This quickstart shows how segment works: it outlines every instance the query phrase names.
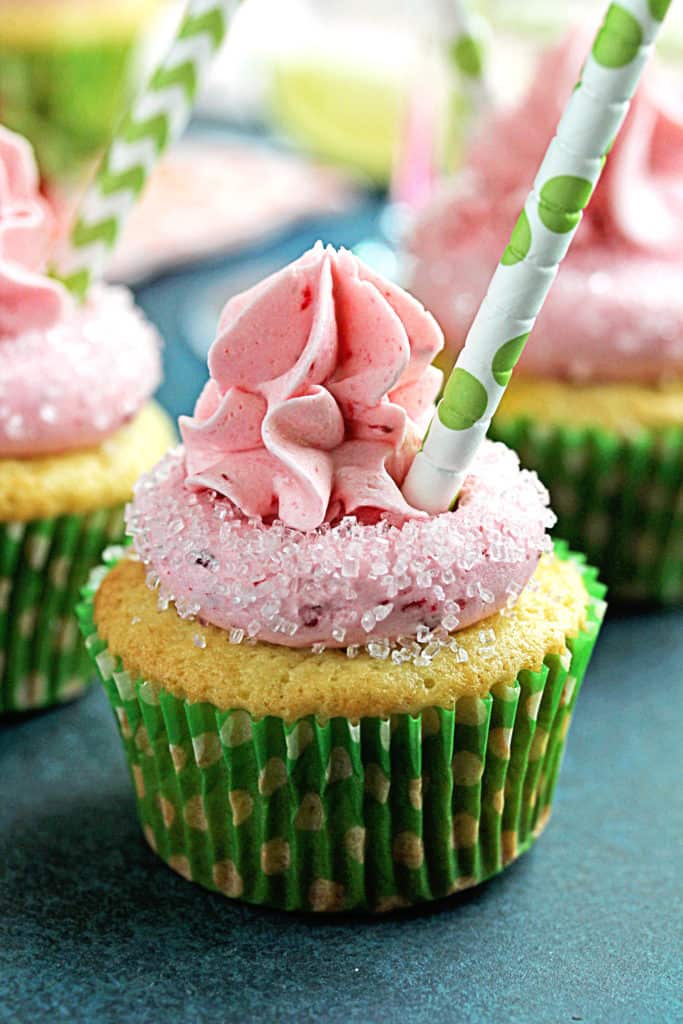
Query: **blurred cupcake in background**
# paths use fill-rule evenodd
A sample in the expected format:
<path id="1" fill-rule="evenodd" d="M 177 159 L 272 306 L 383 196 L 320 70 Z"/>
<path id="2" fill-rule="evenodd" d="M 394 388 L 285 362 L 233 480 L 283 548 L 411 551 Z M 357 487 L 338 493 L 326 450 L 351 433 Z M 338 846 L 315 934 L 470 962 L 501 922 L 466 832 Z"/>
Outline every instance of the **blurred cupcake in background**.
<path id="1" fill-rule="evenodd" d="M 86 163 L 94 158 L 109 139 L 114 123 L 123 111 L 128 94 L 138 45 L 146 28 L 161 5 L 161 0 L 50 0 L 5 0 L 0 6 L 0 121 L 8 127 L 25 135 L 33 144 L 42 176 L 50 181 L 73 181 Z"/>
<path id="2" fill-rule="evenodd" d="M 557 532 L 599 564 L 613 593 L 624 598 L 673 602 L 683 600 L 683 202 L 683 85 L 658 68 L 645 79 L 576 235 L 493 422 L 491 434 L 517 449 L 524 464 L 537 470 L 550 492 L 558 519 Z M 569 93 L 578 79 L 587 39 L 575 32 L 542 57 L 528 94 L 514 110 L 492 115 L 473 144 L 464 174 L 446 184 L 423 212 L 409 242 L 411 289 L 435 313 L 447 337 L 442 366 L 453 363 L 511 230 L 517 250 L 528 244 L 525 219 L 514 220 Z"/>
<path id="3" fill-rule="evenodd" d="M 62 285 L 44 274 L 55 234 L 51 210 L 38 192 L 38 174 L 28 141 L 0 126 L 0 712 L 38 708 L 73 697 L 87 684 L 90 666 L 75 627 L 72 611 L 80 588 L 105 545 L 123 536 L 123 507 L 140 472 L 154 463 L 174 435 L 165 414 L 149 400 L 161 377 L 160 339 L 122 288 L 95 286 L 83 304 L 79 306 Z"/>

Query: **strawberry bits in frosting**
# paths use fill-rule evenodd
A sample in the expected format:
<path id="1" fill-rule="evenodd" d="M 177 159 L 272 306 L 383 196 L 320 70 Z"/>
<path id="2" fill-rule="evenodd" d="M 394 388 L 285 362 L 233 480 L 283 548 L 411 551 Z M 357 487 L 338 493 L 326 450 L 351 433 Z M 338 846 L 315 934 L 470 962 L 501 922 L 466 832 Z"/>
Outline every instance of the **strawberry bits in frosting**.
<path id="1" fill-rule="evenodd" d="M 399 490 L 433 410 L 441 375 L 429 365 L 443 341 L 433 318 L 409 295 L 379 278 L 348 252 L 317 246 L 295 263 L 227 303 L 209 357 L 210 379 L 198 401 L 194 417 L 179 421 L 184 444 L 139 481 L 127 521 L 137 554 L 148 567 L 148 585 L 158 589 L 160 607 L 173 601 L 179 614 L 224 628 L 230 641 L 257 640 L 295 647 L 345 647 L 351 657 L 362 643 L 373 657 L 427 663 L 443 645 L 455 643 L 451 632 L 491 615 L 517 597 L 550 544 L 546 531 L 553 519 L 545 490 L 504 446 L 485 443 L 466 482 L 456 510 L 432 517 L 408 505 Z"/>
<path id="2" fill-rule="evenodd" d="M 0 458 L 21 458 L 76 449 L 97 444 L 135 414 L 157 386 L 160 376 L 159 338 L 134 307 L 126 290 L 95 287 L 84 304 L 79 307 L 61 284 L 47 276 L 46 269 L 56 232 L 51 211 L 38 192 L 38 175 L 30 147 L 24 139 L 0 126 Z"/>
<path id="3" fill-rule="evenodd" d="M 277 516 L 286 525 L 307 531 L 349 513 L 368 514 L 419 515 L 404 501 L 399 488 L 418 446 L 441 381 L 441 373 L 430 365 L 442 345 L 442 334 L 432 317 L 407 293 L 378 277 L 349 252 L 323 248 L 320 243 L 298 261 L 226 304 L 208 360 L 211 377 L 198 401 L 194 419 L 181 418 L 180 425 L 186 451 L 189 485 L 208 487 L 233 500 L 247 516 Z"/>

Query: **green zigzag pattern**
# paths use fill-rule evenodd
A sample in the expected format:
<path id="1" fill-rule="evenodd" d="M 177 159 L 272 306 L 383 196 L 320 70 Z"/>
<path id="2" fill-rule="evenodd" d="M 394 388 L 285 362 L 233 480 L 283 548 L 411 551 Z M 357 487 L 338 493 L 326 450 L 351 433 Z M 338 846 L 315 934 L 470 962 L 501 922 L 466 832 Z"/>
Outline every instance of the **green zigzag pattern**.
<path id="1" fill-rule="evenodd" d="M 215 49 L 220 45 L 226 30 L 226 21 L 223 11 L 216 8 L 201 15 L 188 17 L 180 28 L 179 38 L 188 38 L 203 33 L 211 34 Z"/>
<path id="2" fill-rule="evenodd" d="M 169 141 L 169 122 L 167 113 L 161 112 L 143 121 L 136 121 L 129 115 L 124 122 L 119 136 L 123 142 L 131 144 L 151 138 L 158 154 L 165 149 Z M 193 60 L 189 59 L 174 67 L 161 67 L 156 70 L 149 83 L 149 89 L 157 93 L 180 86 L 190 104 L 194 100 L 198 85 L 198 72 Z M 106 162 L 98 176 L 98 186 L 102 194 L 108 196 L 127 190 L 137 197 L 144 187 L 148 171 L 144 163 L 115 174 Z M 214 9 L 201 15 L 188 17 L 180 28 L 178 39 L 189 39 L 202 34 L 210 35 L 214 49 L 218 48 L 225 34 L 226 20 L 223 11 Z M 94 224 L 87 224 L 80 218 L 73 229 L 72 242 L 75 247 L 81 248 L 100 242 L 111 248 L 115 242 L 120 228 L 116 218 L 109 217 Z M 88 290 L 90 275 L 88 269 L 82 269 L 62 278 L 65 285 L 76 295 L 83 297 Z"/>

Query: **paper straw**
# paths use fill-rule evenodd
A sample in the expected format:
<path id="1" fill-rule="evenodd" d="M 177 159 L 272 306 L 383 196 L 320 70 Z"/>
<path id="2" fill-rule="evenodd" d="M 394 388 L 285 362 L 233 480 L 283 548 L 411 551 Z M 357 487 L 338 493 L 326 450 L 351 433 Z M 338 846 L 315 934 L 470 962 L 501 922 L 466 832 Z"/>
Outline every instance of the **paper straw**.
<path id="1" fill-rule="evenodd" d="M 430 92 L 428 62 L 434 58 L 431 51 L 414 69 L 406 100 L 390 187 L 391 199 L 409 210 L 419 209 L 431 195 L 438 178 L 438 164 L 443 162 L 443 154 L 438 151 L 445 148 L 440 122 L 444 113 Z M 485 74 L 482 19 L 472 14 L 465 0 L 435 0 L 435 12 L 437 16 L 439 53 L 443 49 L 444 37 L 449 62 L 456 70 L 470 100 L 474 117 L 491 103 L 491 95 Z M 424 9 L 414 1 L 408 4 L 408 14 L 414 21 L 421 17 Z M 432 50 L 433 42 L 431 34 L 422 42 Z"/>
<path id="2" fill-rule="evenodd" d="M 486 73 L 483 39 L 485 33 L 483 21 L 472 12 L 466 0 L 438 0 L 440 29 L 445 37 L 449 60 L 460 76 L 471 101 L 475 115 L 491 104 L 491 92 Z"/>
<path id="3" fill-rule="evenodd" d="M 164 59 L 153 72 L 143 92 L 137 97 L 105 154 L 93 182 L 82 199 L 65 251 L 59 258 L 53 273 L 80 299 L 86 295 L 93 281 L 102 277 L 124 221 L 160 156 L 182 133 L 188 121 L 201 84 L 211 60 L 224 38 L 229 16 L 240 0 L 189 0 L 183 19 Z"/>
<path id="4" fill-rule="evenodd" d="M 416 82 L 406 99 L 390 184 L 391 200 L 411 211 L 419 209 L 431 194 L 438 176 L 436 151 L 439 134 L 439 111 L 433 97 L 424 91 L 424 82 Z"/>
<path id="5" fill-rule="evenodd" d="M 670 0 L 625 0 L 610 5 L 582 72 L 581 78 L 566 107 L 511 236 L 451 374 L 422 446 L 404 482 L 403 493 L 410 504 L 435 514 L 447 510 L 457 496 L 469 466 L 482 441 L 558 269 L 576 231 L 610 149 L 624 119 Z"/>

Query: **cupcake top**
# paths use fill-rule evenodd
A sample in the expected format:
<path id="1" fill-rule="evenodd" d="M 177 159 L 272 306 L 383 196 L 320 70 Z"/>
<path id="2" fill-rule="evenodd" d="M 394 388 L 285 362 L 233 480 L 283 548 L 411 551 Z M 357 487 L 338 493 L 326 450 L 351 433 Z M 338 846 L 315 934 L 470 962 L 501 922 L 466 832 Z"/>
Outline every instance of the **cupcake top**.
<path id="1" fill-rule="evenodd" d="M 160 343 L 156 333 L 135 308 L 127 290 L 98 286 L 80 307 L 61 284 L 45 274 L 55 232 L 51 211 L 39 193 L 37 172 L 30 146 L 23 138 L 0 127 L 0 458 L 21 457 L 78 449 L 97 444 L 133 416 L 155 389 L 160 379 Z"/>
<path id="2" fill-rule="evenodd" d="M 683 373 L 683 291 L 680 286 L 683 269 L 683 90 L 678 83 L 665 82 L 653 72 L 642 84 L 572 244 L 520 360 L 518 372 L 562 379 L 607 381 L 625 379 L 652 382 Z M 516 109 L 494 114 L 483 126 L 472 147 L 464 174 L 446 185 L 422 213 L 409 244 L 414 259 L 411 287 L 436 315 L 454 352 L 460 347 L 506 243 L 552 133 L 579 75 L 588 43 L 583 32 L 575 32 L 543 56 L 526 97 Z"/>
<path id="3" fill-rule="evenodd" d="M 545 490 L 505 447 L 487 442 L 480 451 L 454 511 L 431 517 L 406 503 L 400 489 L 431 415 L 441 375 L 429 365 L 443 343 L 435 320 L 411 296 L 380 278 L 348 252 L 317 246 L 295 263 L 227 303 L 209 357 L 210 380 L 198 400 L 194 417 L 179 421 L 184 444 L 140 480 L 127 518 L 137 554 L 148 567 L 148 585 L 158 589 L 161 608 L 173 601 L 179 614 L 221 627 L 232 642 L 257 639 L 291 647 L 345 647 L 352 657 L 363 643 L 372 657 L 423 662 L 451 641 L 449 634 L 488 616 L 517 598 L 550 544 L 546 532 L 553 520 Z"/>
<path id="4" fill-rule="evenodd" d="M 180 418 L 190 485 L 207 487 L 231 499 L 248 516 L 277 516 L 285 525 L 307 531 L 351 513 L 366 516 L 386 512 L 401 516 L 422 515 L 405 502 L 399 487 L 421 442 L 443 375 L 430 364 L 444 342 L 434 319 L 408 293 L 381 279 L 346 250 L 336 252 L 319 244 L 297 261 L 226 304 L 207 360 L 211 377 L 198 400 L 194 418 Z"/>

